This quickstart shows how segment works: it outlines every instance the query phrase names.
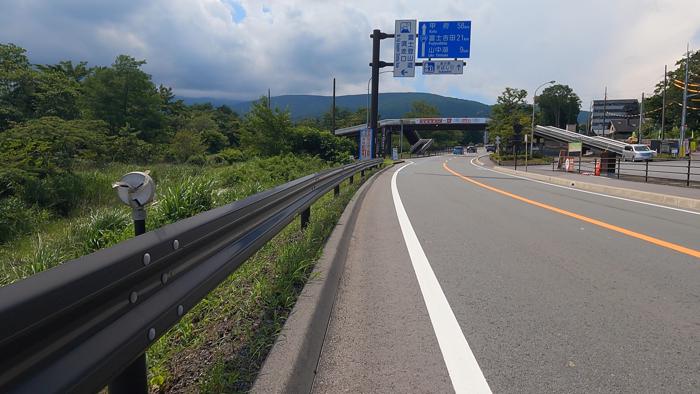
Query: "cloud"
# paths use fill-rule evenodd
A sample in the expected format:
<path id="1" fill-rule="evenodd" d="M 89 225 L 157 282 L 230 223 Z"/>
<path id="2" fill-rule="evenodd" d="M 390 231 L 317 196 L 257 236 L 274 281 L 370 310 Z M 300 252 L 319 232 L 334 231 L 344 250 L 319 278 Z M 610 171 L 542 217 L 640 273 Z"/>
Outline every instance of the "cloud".
<path id="1" fill-rule="evenodd" d="M 472 21 L 472 53 L 463 76 L 432 76 L 400 79 L 384 73 L 381 77 L 381 91 L 425 91 L 493 102 L 506 85 L 530 90 L 550 78 L 569 85 L 581 96 L 585 108 L 588 100 L 601 96 L 606 85 L 611 97 L 638 97 L 642 91 L 649 93 L 662 74 L 664 64 L 671 65 L 682 55 L 688 40 L 696 50 L 700 45 L 700 15 L 697 11 L 697 0 L 592 0 L 585 2 L 548 0 L 518 1 L 512 0 L 411 2 L 403 0 L 357 0 L 352 2 L 335 0 L 142 0 L 120 1 L 56 0 L 2 0 L 0 35 L 2 41 L 15 43 L 26 48 L 34 63 L 51 63 L 66 59 L 85 60 L 94 65 L 108 65 L 118 54 L 125 53 L 149 61 L 144 70 L 152 74 L 155 82 L 172 86 L 179 95 L 225 97 L 241 99 L 255 98 L 271 88 L 274 94 L 329 94 L 333 77 L 337 77 L 339 94 L 365 93 L 370 72 L 371 42 L 369 35 L 374 27 L 389 32 L 393 31 L 394 19 L 415 17 L 421 20 L 467 19 Z M 383 40 L 382 59 L 392 59 L 392 40 Z"/>

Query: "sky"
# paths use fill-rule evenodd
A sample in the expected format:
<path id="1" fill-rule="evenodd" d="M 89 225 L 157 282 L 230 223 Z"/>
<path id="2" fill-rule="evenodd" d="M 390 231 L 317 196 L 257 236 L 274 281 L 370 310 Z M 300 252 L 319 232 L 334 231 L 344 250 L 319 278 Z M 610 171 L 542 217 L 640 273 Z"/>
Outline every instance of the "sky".
<path id="1" fill-rule="evenodd" d="M 700 0 L 446 0 L 417 1 L 399 0 L 119 0 L 0 0 L 0 42 L 10 42 L 25 48 L 33 64 L 55 63 L 61 60 L 88 61 L 90 65 L 110 65 L 119 53 L 147 60 L 144 70 L 152 75 L 155 83 L 173 87 L 176 95 L 188 97 L 212 97 L 244 100 L 257 98 L 271 89 L 273 96 L 287 94 L 331 94 L 333 77 L 337 80 L 337 94 L 367 94 L 372 44 L 369 35 L 374 28 L 393 34 L 395 19 L 416 19 L 420 21 L 471 20 L 471 53 L 463 75 L 424 76 L 417 70 L 415 78 L 394 78 L 390 72 L 380 75 L 380 92 L 426 92 L 493 103 L 506 86 L 526 89 L 530 95 L 539 84 L 551 80 L 573 87 L 587 110 L 590 100 L 602 98 L 606 85 L 609 98 L 633 98 L 652 93 L 655 84 L 663 78 L 664 64 L 671 66 L 684 54 L 688 42 L 692 51 L 700 49 Z M 392 61 L 393 39 L 382 40 L 381 60 Z"/>

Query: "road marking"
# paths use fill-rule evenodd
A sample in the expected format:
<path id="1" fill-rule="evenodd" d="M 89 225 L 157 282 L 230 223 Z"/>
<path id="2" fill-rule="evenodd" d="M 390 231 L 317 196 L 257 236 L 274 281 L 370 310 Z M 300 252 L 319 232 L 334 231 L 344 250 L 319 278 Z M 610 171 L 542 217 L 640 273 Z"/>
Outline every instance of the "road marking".
<path id="1" fill-rule="evenodd" d="M 475 164 L 473 159 L 469 162 L 474 166 L 480 169 L 524 180 L 538 183 L 550 186 L 569 190 L 614 199 L 660 208 L 672 210 L 676 211 L 700 216 L 700 212 L 694 211 L 652 203 L 631 199 L 594 192 L 551 183 L 520 176 L 499 171 L 485 167 L 481 161 L 475 158 L 479 165 Z"/>
<path id="2" fill-rule="evenodd" d="M 397 177 L 398 173 L 413 162 L 409 162 L 394 173 L 391 180 L 391 191 L 399 223 L 429 316 L 454 389 L 456 393 L 491 393 L 489 386 L 470 348 L 435 275 L 413 228 L 403 205 L 397 187 Z"/>
<path id="3" fill-rule="evenodd" d="M 532 205 L 595 225 L 613 231 L 638 239 L 697 258 L 700 258 L 700 251 L 689 248 L 630 230 L 592 218 L 536 201 L 485 184 L 472 179 L 453 170 L 443 163 L 444 169 L 456 176 L 466 181 L 495 192 Z"/>

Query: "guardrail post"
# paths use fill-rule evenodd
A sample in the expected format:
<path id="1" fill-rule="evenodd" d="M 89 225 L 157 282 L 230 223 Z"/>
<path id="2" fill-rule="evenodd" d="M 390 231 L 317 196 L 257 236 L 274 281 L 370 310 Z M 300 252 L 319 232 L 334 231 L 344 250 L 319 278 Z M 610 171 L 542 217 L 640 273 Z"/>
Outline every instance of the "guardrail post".
<path id="1" fill-rule="evenodd" d="M 365 176 L 365 170 L 363 170 L 365 169 L 361 170 L 361 178 L 364 178 Z"/>
<path id="2" fill-rule="evenodd" d="M 308 226 L 310 220 L 310 216 L 311 210 L 310 212 L 310 207 L 308 207 L 300 213 L 300 220 L 301 228 L 304 229 Z"/>
<path id="3" fill-rule="evenodd" d="M 146 354 L 142 354 L 119 375 L 108 386 L 110 394 L 148 394 Z"/>
<path id="4" fill-rule="evenodd" d="M 354 180 L 354 174 L 350 176 L 349 179 L 349 184 L 353 184 Z"/>
<path id="5" fill-rule="evenodd" d="M 648 172 L 649 162 L 647 159 L 645 162 L 645 183 L 648 182 Z"/>
<path id="6" fill-rule="evenodd" d="M 334 187 L 334 197 L 337 197 L 340 193 L 340 186 L 339 184 Z"/>
<path id="7" fill-rule="evenodd" d="M 687 175 L 686 186 L 689 187 L 690 185 L 691 166 L 691 157 L 689 157 L 688 160 L 688 168 Z M 692 154 L 691 155 L 692 157 Z"/>
<path id="8" fill-rule="evenodd" d="M 617 163 L 617 179 L 620 179 L 621 165 L 621 160 L 618 156 Z"/>
<path id="9" fill-rule="evenodd" d="M 147 215 L 145 206 L 152 201 L 155 191 L 155 184 L 147 172 L 133 172 L 125 175 L 120 181 L 113 184 L 113 189 L 117 190 L 117 194 L 124 203 L 132 207 L 132 215 L 135 237 L 146 233 L 146 219 Z M 120 373 L 113 381 L 108 384 L 109 394 L 128 394 L 132 393 L 141 394 L 148 394 L 146 353 L 143 353 Z M 146 203 L 138 203 L 139 199 Z M 134 200 L 138 204 L 133 204 Z"/>

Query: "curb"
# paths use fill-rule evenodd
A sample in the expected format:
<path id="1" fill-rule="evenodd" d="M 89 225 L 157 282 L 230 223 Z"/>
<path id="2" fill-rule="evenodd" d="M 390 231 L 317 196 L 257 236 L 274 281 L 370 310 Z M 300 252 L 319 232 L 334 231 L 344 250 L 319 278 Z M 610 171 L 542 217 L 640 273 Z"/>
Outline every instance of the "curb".
<path id="1" fill-rule="evenodd" d="M 527 172 L 517 171 L 496 165 L 492 168 L 500 172 L 537 180 L 553 184 L 594 192 L 600 193 L 652 203 L 683 209 L 700 211 L 700 199 L 696 199 L 671 195 L 668 195 L 625 188 L 598 184 L 567 179 Z"/>
<path id="2" fill-rule="evenodd" d="M 251 390 L 252 393 L 307 393 L 311 391 L 327 328 L 345 263 L 348 248 L 362 202 L 367 191 L 379 175 L 393 166 L 387 166 L 372 175 L 355 193 L 343 212 L 325 245 L 323 251 L 281 331 L 265 361 Z"/>

